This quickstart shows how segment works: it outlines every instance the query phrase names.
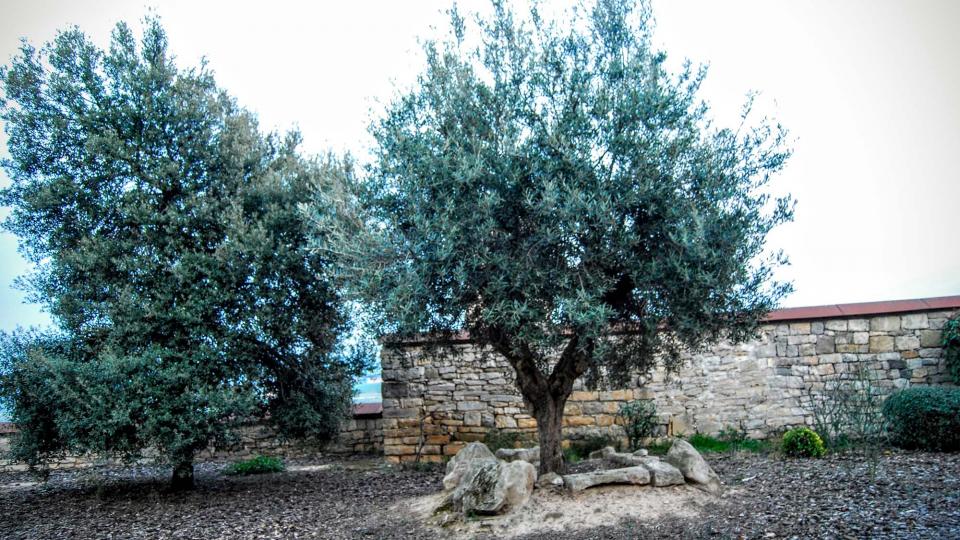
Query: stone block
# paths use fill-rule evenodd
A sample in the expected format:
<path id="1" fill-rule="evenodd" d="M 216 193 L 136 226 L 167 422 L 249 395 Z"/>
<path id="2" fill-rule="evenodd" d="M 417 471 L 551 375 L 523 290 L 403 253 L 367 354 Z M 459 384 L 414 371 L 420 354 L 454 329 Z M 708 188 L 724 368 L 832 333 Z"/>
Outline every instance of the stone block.
<path id="1" fill-rule="evenodd" d="M 892 351 L 894 347 L 894 338 L 891 336 L 871 336 L 869 339 L 869 352 L 876 353 Z M 898 323 L 899 325 L 899 319 L 897 319 Z M 879 319 L 873 319 L 874 321 Z"/>
<path id="2" fill-rule="evenodd" d="M 464 411 L 481 411 L 486 409 L 489 407 L 486 403 L 478 401 L 464 401 L 457 404 L 457 410 Z"/>
<path id="3" fill-rule="evenodd" d="M 535 419 L 527 417 L 529 418 L 521 418 L 517 419 L 517 424 L 518 428 L 527 429 L 534 429 L 537 427 L 537 423 Z"/>
<path id="4" fill-rule="evenodd" d="M 870 330 L 873 331 L 887 332 L 899 330 L 901 329 L 901 318 L 897 316 L 887 316 L 883 317 L 875 317 L 870 320 Z"/>
<path id="5" fill-rule="evenodd" d="M 903 329 L 924 329 L 929 328 L 929 321 L 926 313 L 918 313 L 916 314 L 908 314 L 902 316 L 901 325 Z"/>
<path id="6" fill-rule="evenodd" d="M 412 455 L 416 453 L 416 447 L 409 445 L 384 445 L 384 456 L 399 456 Z"/>
<path id="7" fill-rule="evenodd" d="M 616 391 L 599 392 L 599 399 L 602 401 L 625 401 L 633 398 L 633 394 L 632 390 L 614 390 Z"/>
<path id="8" fill-rule="evenodd" d="M 849 319 L 847 322 L 849 332 L 850 331 L 866 331 L 870 330 L 870 322 L 866 319 Z"/>
<path id="9" fill-rule="evenodd" d="M 824 325 L 827 330 L 836 331 L 848 331 L 848 320 L 840 320 L 831 320 L 825 321 Z"/>
<path id="10" fill-rule="evenodd" d="M 594 391 L 573 391 L 568 401 L 594 401 L 598 400 L 598 392 Z"/>
<path id="11" fill-rule="evenodd" d="M 920 345 L 925 348 L 940 347 L 942 343 L 942 330 L 922 330 L 920 333 Z"/>
<path id="12" fill-rule="evenodd" d="M 614 425 L 615 421 L 615 417 L 611 415 L 598 415 L 596 418 L 596 425 L 603 427 L 610 426 Z"/>
<path id="13" fill-rule="evenodd" d="M 481 425 L 481 411 L 468 411 L 464 413 L 463 420 L 463 426 L 469 426 L 476 427 Z"/>
<path id="14" fill-rule="evenodd" d="M 792 335 L 807 334 L 811 334 L 811 326 L 809 322 L 802 322 L 800 323 L 793 323 L 789 324 L 789 333 Z"/>
<path id="15" fill-rule="evenodd" d="M 590 426 L 596 424 L 595 418 L 590 416 L 584 416 L 580 415 L 578 416 L 564 416 L 563 423 L 564 426 L 578 427 L 579 426 Z"/>
<path id="16" fill-rule="evenodd" d="M 830 354 L 835 352 L 835 344 L 834 337 L 830 336 L 823 335 L 818 338 L 816 345 L 816 354 Z"/>
<path id="17" fill-rule="evenodd" d="M 495 424 L 497 428 L 518 428 L 517 422 L 512 416 L 502 415 L 498 415 L 495 420 Z"/>
<path id="18" fill-rule="evenodd" d="M 910 335 L 906 336 L 899 336 L 895 338 L 895 348 L 899 351 L 919 349 L 920 347 L 920 341 L 918 337 Z"/>

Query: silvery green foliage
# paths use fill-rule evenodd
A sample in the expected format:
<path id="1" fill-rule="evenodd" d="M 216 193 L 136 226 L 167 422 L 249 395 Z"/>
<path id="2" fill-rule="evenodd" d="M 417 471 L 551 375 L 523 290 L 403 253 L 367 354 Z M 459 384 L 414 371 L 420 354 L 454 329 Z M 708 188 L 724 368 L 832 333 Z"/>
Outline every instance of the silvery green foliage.
<path id="1" fill-rule="evenodd" d="M 304 249 L 308 231 L 298 207 L 316 178 L 337 164 L 330 160 L 308 161 L 297 154 L 298 134 L 262 136 L 253 116 L 217 87 L 208 68 L 179 70 L 168 52 L 166 36 L 157 21 L 148 18 L 140 47 L 126 24 L 116 26 L 108 51 L 99 50 L 78 28 L 62 32 L 40 51 L 26 43 L 2 74 L 2 116 L 9 139 L 10 159 L 3 163 L 13 182 L 0 197 L 13 210 L 3 226 L 20 238 L 21 251 L 37 268 L 20 283 L 49 311 L 58 328 L 50 334 L 21 333 L 4 337 L 2 392 L 22 433 L 16 456 L 39 465 L 63 450 L 132 456 L 151 446 L 175 463 L 185 462 L 210 443 L 227 440 L 238 423 L 267 416 L 285 435 L 330 440 L 350 402 L 351 380 L 364 366 L 366 348 L 343 346 L 347 322 L 340 296 L 329 280 L 329 261 Z"/>
<path id="2" fill-rule="evenodd" d="M 464 330 L 505 354 L 520 372 L 534 364 L 544 378 L 562 350 L 578 359 L 562 369 L 597 382 L 608 376 L 620 379 L 649 368 L 658 355 L 675 368 L 684 349 L 696 349 L 723 337 L 738 340 L 751 336 L 759 320 L 791 287 L 772 279 L 772 269 L 784 262 L 782 255 L 764 255 L 764 241 L 771 228 L 793 217 L 790 198 L 771 199 L 763 189 L 789 156 L 783 129 L 766 121 L 752 122 L 745 106 L 742 125 L 732 130 L 712 125 L 706 104 L 696 96 L 706 71 L 687 67 L 675 75 L 665 70 L 665 54 L 650 47 L 651 13 L 647 2 L 600 0 L 560 24 L 542 17 L 536 6 L 524 18 L 503 2 L 493 2 L 493 15 L 472 25 L 454 9 L 448 39 L 425 42 L 426 65 L 413 89 L 398 96 L 371 129 L 377 144 L 374 164 L 361 176 L 349 172 L 326 178 L 314 205 L 318 250 L 340 259 L 342 276 L 382 317 L 382 332 L 442 334 Z"/>

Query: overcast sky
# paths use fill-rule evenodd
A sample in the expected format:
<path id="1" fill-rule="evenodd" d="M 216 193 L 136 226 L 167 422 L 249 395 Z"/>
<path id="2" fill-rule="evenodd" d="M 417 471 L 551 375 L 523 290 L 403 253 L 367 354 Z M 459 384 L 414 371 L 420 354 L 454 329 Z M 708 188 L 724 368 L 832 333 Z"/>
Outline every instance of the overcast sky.
<path id="1" fill-rule="evenodd" d="M 771 234 L 769 244 L 786 251 L 792 263 L 777 276 L 794 282 L 796 292 L 784 302 L 785 307 L 960 294 L 960 169 L 954 163 L 960 153 L 960 2 L 949 0 L 694 1 L 671 0 L 653 3 L 657 20 L 655 40 L 676 67 L 684 58 L 711 66 L 703 91 L 720 125 L 734 122 L 747 91 L 760 91 L 758 109 L 789 128 L 796 153 L 771 188 L 777 193 L 791 192 L 798 201 L 796 220 Z M 23 36 L 36 45 L 51 39 L 57 29 L 76 24 L 102 46 L 107 45 L 111 27 L 123 19 L 136 28 L 149 9 L 161 16 L 180 67 L 195 65 L 206 56 L 220 83 L 246 107 L 257 112 L 264 129 L 299 127 L 304 136 L 304 152 L 317 153 L 330 149 L 362 155 L 370 142 L 365 128 L 384 102 L 411 84 L 421 65 L 417 37 L 435 35 L 431 27 L 444 27 L 447 1 L 259 2 L 153 1 L 0 1 L 0 62 L 7 64 Z M 16 253 L 16 239 L 5 233 L 0 237 L 0 330 L 47 321 L 37 307 L 23 304 L 23 295 L 9 286 L 28 267 Z M 460 1 L 462 11 L 483 9 L 487 2 Z M 0 186 L 9 182 L 0 172 Z"/>

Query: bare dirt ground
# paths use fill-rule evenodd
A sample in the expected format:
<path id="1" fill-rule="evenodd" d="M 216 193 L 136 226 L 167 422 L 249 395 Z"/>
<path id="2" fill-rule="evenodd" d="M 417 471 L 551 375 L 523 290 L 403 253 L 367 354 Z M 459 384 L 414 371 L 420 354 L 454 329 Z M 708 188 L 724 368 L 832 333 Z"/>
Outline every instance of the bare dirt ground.
<path id="1" fill-rule="evenodd" d="M 170 494 L 165 489 L 168 470 L 144 467 L 110 468 L 54 473 L 47 483 L 38 483 L 24 473 L 0 473 L 0 538 L 181 538 L 185 539 L 242 538 L 509 538 L 526 540 L 564 538 L 960 538 L 960 454 L 897 453 L 881 458 L 878 475 L 872 481 L 864 460 L 836 457 L 819 460 L 789 460 L 757 455 L 706 456 L 728 487 L 723 497 L 715 498 L 691 488 L 598 487 L 575 497 L 538 491 L 528 506 L 515 516 L 470 520 L 440 529 L 424 523 L 421 510 L 425 498 L 440 491 L 441 470 L 412 471 L 384 467 L 375 460 L 325 460 L 290 464 L 285 473 L 246 477 L 221 476 L 222 463 L 198 466 L 196 491 Z"/>

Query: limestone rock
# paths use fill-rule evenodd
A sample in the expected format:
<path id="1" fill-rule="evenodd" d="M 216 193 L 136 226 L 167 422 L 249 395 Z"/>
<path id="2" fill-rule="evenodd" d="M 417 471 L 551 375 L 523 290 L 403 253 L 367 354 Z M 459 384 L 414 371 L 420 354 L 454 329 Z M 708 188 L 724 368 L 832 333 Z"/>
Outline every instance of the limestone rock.
<path id="1" fill-rule="evenodd" d="M 633 452 L 634 457 L 635 456 L 644 457 L 648 456 L 648 450 L 646 449 L 639 449 Z"/>
<path id="2" fill-rule="evenodd" d="M 461 478 L 470 466 L 471 462 L 484 460 L 489 461 L 496 461 L 496 457 L 483 443 L 477 442 L 471 442 L 458 452 L 446 465 L 446 474 L 443 480 L 444 489 L 449 490 L 453 489 L 461 483 Z"/>
<path id="3" fill-rule="evenodd" d="M 496 458 L 509 462 L 518 461 L 524 461 L 532 464 L 535 466 L 539 466 L 540 460 L 540 449 L 538 445 L 532 448 L 521 448 L 517 449 L 505 448 L 498 449 L 495 454 Z"/>
<path id="4" fill-rule="evenodd" d="M 702 488 L 711 493 L 719 493 L 722 488 L 719 478 L 699 453 L 688 442 L 681 439 L 676 439 L 664 459 L 668 463 L 676 467 L 686 479 L 697 484 Z"/>
<path id="5" fill-rule="evenodd" d="M 494 514 L 503 513 L 523 506 L 528 501 L 533 489 L 536 478 L 536 470 L 531 463 L 523 461 L 507 462 L 495 459 L 480 458 L 468 461 L 458 483 L 443 505 L 465 514 Z"/>
<path id="6" fill-rule="evenodd" d="M 616 450 L 612 446 L 608 446 L 598 450 L 592 451 L 588 456 L 589 459 L 602 459 L 606 458 L 610 455 L 616 453 Z"/>
<path id="7" fill-rule="evenodd" d="M 656 487 L 661 487 L 675 485 L 681 485 L 685 483 L 684 477 L 680 470 L 668 463 L 658 460 L 650 460 L 642 464 L 650 472 L 651 478 L 651 484 Z"/>
<path id="8" fill-rule="evenodd" d="M 564 485 L 572 492 L 578 492 L 597 485 L 614 484 L 622 484 L 645 485 L 650 483 L 650 473 L 645 467 L 641 466 L 604 470 L 563 476 Z"/>
<path id="9" fill-rule="evenodd" d="M 539 477 L 536 482 L 536 487 L 541 488 L 562 488 L 564 484 L 563 477 L 554 472 L 549 472 Z"/>

